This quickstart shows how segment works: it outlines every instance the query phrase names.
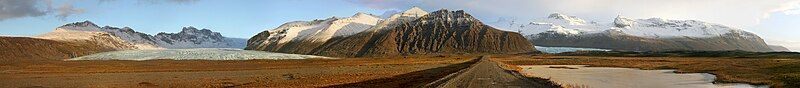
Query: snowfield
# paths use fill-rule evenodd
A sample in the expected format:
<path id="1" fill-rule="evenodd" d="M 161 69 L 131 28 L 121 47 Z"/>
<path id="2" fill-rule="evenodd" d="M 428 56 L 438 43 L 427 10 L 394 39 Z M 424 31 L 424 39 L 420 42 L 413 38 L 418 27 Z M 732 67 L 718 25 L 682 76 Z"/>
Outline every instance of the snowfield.
<path id="1" fill-rule="evenodd" d="M 321 56 L 308 55 L 292 54 L 278 53 L 259 51 L 246 50 L 226 48 L 199 48 L 197 49 L 175 49 L 153 50 L 132 50 L 118 51 L 106 52 L 95 54 L 74 58 L 67 60 L 132 60 L 136 61 L 149 60 L 165 59 L 176 60 L 243 60 L 266 59 L 278 60 L 285 59 L 307 59 L 312 58 L 335 59 Z"/>

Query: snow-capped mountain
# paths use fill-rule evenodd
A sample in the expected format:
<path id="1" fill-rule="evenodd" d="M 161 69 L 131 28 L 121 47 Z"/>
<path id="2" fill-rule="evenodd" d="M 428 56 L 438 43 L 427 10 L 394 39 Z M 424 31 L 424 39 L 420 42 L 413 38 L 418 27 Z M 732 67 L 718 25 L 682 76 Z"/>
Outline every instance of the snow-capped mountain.
<path id="1" fill-rule="evenodd" d="M 599 48 L 619 50 L 646 51 L 681 50 L 735 50 L 758 51 L 771 51 L 766 45 L 761 38 L 754 34 L 743 30 L 722 25 L 693 20 L 671 20 L 658 18 L 642 19 L 632 19 L 619 16 L 609 23 L 589 22 L 574 16 L 555 13 L 545 18 L 534 19 L 530 22 L 526 24 L 516 25 L 512 25 L 511 30 L 517 30 L 539 46 L 557 46 L 576 47 Z M 605 41 L 596 41 L 598 40 L 607 40 Z"/>
<path id="2" fill-rule="evenodd" d="M 307 54 L 330 56 L 341 56 L 352 57 L 382 55 L 419 54 L 442 53 L 518 53 L 535 51 L 531 43 L 526 40 L 523 36 L 517 33 L 502 31 L 486 25 L 473 17 L 462 10 L 455 11 L 441 10 L 429 13 L 417 7 L 413 7 L 408 10 L 390 15 L 386 15 L 385 19 L 381 19 L 371 15 L 367 15 L 360 13 L 348 18 L 331 18 L 323 20 L 290 22 L 283 25 L 270 31 L 264 31 L 251 38 L 248 42 L 247 50 L 257 50 L 286 53 Z M 368 26 L 340 27 L 335 25 L 359 23 L 369 23 Z M 340 31 L 342 30 L 351 30 L 349 31 L 335 32 L 332 37 L 327 31 Z M 341 19 L 350 19 L 355 21 L 343 20 Z"/>
<path id="3" fill-rule="evenodd" d="M 392 15 L 385 19 L 369 14 L 363 13 L 357 13 L 350 17 L 342 18 L 332 17 L 324 20 L 300 21 L 289 22 L 269 31 L 262 32 L 252 38 L 248 44 L 251 44 L 245 49 L 294 52 L 304 52 L 312 50 L 310 49 L 297 49 L 297 47 L 315 47 L 319 46 L 333 38 L 348 36 L 366 31 L 374 32 L 382 29 L 386 27 L 390 27 L 402 23 L 410 21 L 427 14 L 427 12 L 417 7 L 411 8 L 411 9 L 398 13 Z M 259 37 L 260 36 L 268 36 L 267 38 Z"/>
<path id="4" fill-rule="evenodd" d="M 223 37 L 220 33 L 212 31 L 208 29 L 202 29 L 198 30 L 197 28 L 189 26 L 191 27 L 184 27 L 181 32 L 177 33 L 159 33 L 154 36 L 155 41 L 158 46 L 168 48 L 242 48 L 246 46 L 246 40 L 238 38 L 231 38 Z"/>
<path id="5" fill-rule="evenodd" d="M 341 18 L 333 17 L 324 20 L 302 21 L 297 21 L 286 23 L 270 31 L 264 31 L 258 35 L 267 35 L 267 38 L 259 40 L 251 40 L 252 46 L 247 47 L 247 49 L 263 49 L 276 50 L 283 49 L 295 51 L 299 50 L 302 51 L 302 49 L 290 49 L 297 47 L 314 47 L 318 46 L 332 38 L 352 35 L 366 30 L 376 25 L 377 23 L 383 19 L 373 15 L 364 13 L 358 13 L 350 17 Z"/>
<path id="6" fill-rule="evenodd" d="M 331 38 L 336 36 L 340 36 L 351 35 L 365 30 L 375 25 L 380 19 L 380 18 L 370 15 L 363 13 L 359 13 L 347 18 L 338 18 L 334 17 L 323 20 L 305 21 L 301 21 L 291 22 L 283 25 L 273 30 L 274 32 L 270 39 L 275 39 L 277 43 L 285 43 L 294 40 L 302 41 L 323 42 Z"/>
<path id="7" fill-rule="evenodd" d="M 59 27 L 54 31 L 47 34 L 41 35 L 39 36 L 53 39 L 57 39 L 72 38 L 70 39 L 79 38 L 89 38 L 84 35 L 86 33 L 106 33 L 116 38 L 121 39 L 125 42 L 135 47 L 134 49 L 159 49 L 159 47 L 154 45 L 153 38 L 149 35 L 142 33 L 134 31 L 130 28 L 126 27 L 122 28 L 110 27 L 111 26 L 100 27 L 93 23 L 89 21 L 85 21 L 83 22 L 79 22 L 67 24 Z"/>
<path id="8" fill-rule="evenodd" d="M 207 30 L 209 29 L 198 30 L 192 27 L 185 28 L 182 32 L 176 34 L 174 33 L 159 33 L 159 35 L 153 36 L 143 33 L 135 31 L 128 27 L 119 28 L 108 26 L 100 27 L 89 21 L 82 22 L 79 22 L 67 24 L 57 28 L 55 31 L 42 35 L 38 36 L 39 38 L 74 41 L 74 40 L 93 41 L 97 39 L 89 39 L 91 34 L 97 35 L 101 35 L 105 34 L 111 37 L 106 40 L 116 42 L 106 44 L 98 43 L 102 45 L 115 44 L 118 46 L 134 46 L 129 49 L 153 49 L 176 48 L 244 48 L 246 40 L 244 39 L 226 38 L 218 33 Z M 122 41 L 114 41 L 114 39 L 118 39 Z"/>

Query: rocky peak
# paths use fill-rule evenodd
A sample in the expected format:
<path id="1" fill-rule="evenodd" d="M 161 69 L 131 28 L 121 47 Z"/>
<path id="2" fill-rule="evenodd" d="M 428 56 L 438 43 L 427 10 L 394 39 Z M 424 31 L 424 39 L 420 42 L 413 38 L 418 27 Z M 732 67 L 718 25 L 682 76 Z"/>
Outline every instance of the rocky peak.
<path id="1" fill-rule="evenodd" d="M 375 16 L 374 15 L 361 12 L 358 12 L 358 13 L 350 17 L 355 18 L 359 18 L 368 17 L 379 18 Z"/>
<path id="2" fill-rule="evenodd" d="M 553 13 L 549 15 L 548 18 L 559 19 L 566 19 L 573 18 L 573 16 L 569 16 L 564 14 L 558 13 Z"/>
<path id="3" fill-rule="evenodd" d="M 416 7 L 413 7 L 407 10 L 402 12 L 401 15 L 402 16 L 418 17 L 423 16 L 428 14 L 429 13 L 425 11 L 420 8 L 415 6 Z"/>
<path id="4" fill-rule="evenodd" d="M 198 29 L 192 26 L 188 26 L 190 27 L 183 27 L 181 32 L 187 32 L 198 31 Z"/>
<path id="5" fill-rule="evenodd" d="M 60 27 L 95 27 L 99 28 L 100 27 L 95 24 L 87 20 L 88 21 L 78 22 L 66 24 Z"/>
<path id="6" fill-rule="evenodd" d="M 424 22 L 435 21 L 442 21 L 450 23 L 450 22 L 455 23 L 475 23 L 480 24 L 482 23 L 469 14 L 464 12 L 463 10 L 451 11 L 450 11 L 446 9 L 441 9 L 443 10 L 434 11 L 427 15 L 422 17 L 420 20 L 423 20 L 423 24 Z"/>
<path id="7" fill-rule="evenodd" d="M 224 41 L 225 36 L 224 38 L 219 32 L 214 32 L 208 29 L 202 29 L 198 30 L 197 28 L 190 26 L 188 27 L 183 27 L 181 32 L 177 33 L 159 33 L 154 37 L 156 37 L 166 42 L 171 44 L 175 41 L 185 41 L 192 42 L 195 44 L 201 44 L 201 43 L 209 41 L 213 43 Z"/>
<path id="8" fill-rule="evenodd" d="M 622 28 L 628 27 L 634 24 L 635 21 L 631 19 L 620 16 L 617 16 L 615 19 L 613 25 L 614 23 L 615 27 Z"/>
<path id="9" fill-rule="evenodd" d="M 547 18 L 560 20 L 562 20 L 570 24 L 575 25 L 579 25 L 587 23 L 585 21 L 585 20 L 578 18 L 574 16 L 571 16 L 559 13 L 554 13 L 550 14 Z"/>
<path id="10" fill-rule="evenodd" d="M 188 26 L 190 27 L 183 27 L 181 32 L 177 33 L 180 34 L 197 35 L 197 34 L 211 36 L 220 36 L 221 38 L 221 34 L 217 32 L 214 32 L 208 29 L 199 29 L 199 30 L 196 28 L 192 26 Z"/>

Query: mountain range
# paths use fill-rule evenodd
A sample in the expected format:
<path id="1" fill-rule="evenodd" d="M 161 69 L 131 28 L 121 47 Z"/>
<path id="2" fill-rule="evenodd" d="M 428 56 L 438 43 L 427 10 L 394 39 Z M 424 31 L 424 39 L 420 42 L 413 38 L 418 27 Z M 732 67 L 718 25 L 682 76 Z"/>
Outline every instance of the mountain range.
<path id="1" fill-rule="evenodd" d="M 5 61 L 13 63 L 27 63 L 24 61 L 57 61 L 92 54 L 103 52 L 125 50 L 139 50 L 162 49 L 191 48 L 244 48 L 246 44 L 246 39 L 230 38 L 224 37 L 220 34 L 207 29 L 197 29 L 193 27 L 184 27 L 182 31 L 178 33 L 160 33 L 154 36 L 135 31 L 128 27 L 119 28 L 108 26 L 100 27 L 89 21 L 71 23 L 58 27 L 51 32 L 33 37 L 0 37 L 0 56 L 6 56 L 0 59 L 0 61 Z"/>
<path id="2" fill-rule="evenodd" d="M 349 17 L 334 17 L 309 21 L 295 21 L 286 23 L 276 28 L 263 31 L 249 39 L 229 38 L 208 29 L 200 29 L 193 27 L 183 27 L 179 33 L 159 33 L 154 35 L 138 32 L 128 27 L 99 26 L 89 21 L 71 23 L 63 25 L 48 33 L 32 37 L 0 37 L 1 52 L 18 57 L 29 58 L 33 57 L 65 59 L 89 54 L 109 51 L 126 50 L 205 48 L 243 48 L 247 50 L 255 50 L 285 53 L 346 57 L 385 56 L 423 54 L 506 54 L 538 52 L 533 46 L 593 48 L 624 51 L 717 51 L 738 50 L 763 52 L 774 51 L 788 51 L 780 46 L 767 45 L 758 35 L 735 28 L 717 24 L 693 20 L 671 20 L 658 18 L 642 19 L 632 19 L 619 16 L 609 23 L 603 23 L 592 21 L 586 21 L 576 17 L 563 14 L 555 13 L 543 18 L 533 19 L 530 23 L 520 24 L 507 23 L 515 32 L 503 30 L 485 24 L 463 10 L 452 11 L 444 9 L 430 12 L 414 7 L 405 11 L 389 13 L 380 16 L 364 13 L 358 13 Z M 15 54 L 27 50 L 42 51 L 35 54 Z"/>
<path id="3" fill-rule="evenodd" d="M 738 50 L 764 52 L 773 51 L 764 41 L 764 40 L 755 34 L 739 29 L 722 25 L 694 20 L 671 20 L 659 18 L 641 19 L 632 19 L 619 16 L 609 23 L 604 23 L 593 21 L 586 21 L 576 17 L 558 13 L 554 13 L 546 17 L 534 19 L 529 23 L 519 24 L 513 24 L 509 22 L 503 22 L 508 24 L 503 24 L 511 26 L 509 30 L 516 30 L 525 36 L 532 42 L 536 42 L 536 46 L 596 48 L 616 50 L 629 51 L 716 51 Z"/>
<path id="4" fill-rule="evenodd" d="M 328 56 L 358 57 L 367 56 L 382 56 L 420 54 L 446 54 L 459 53 L 463 54 L 474 53 L 520 53 L 535 52 L 531 42 L 529 42 L 520 34 L 513 32 L 503 31 L 484 24 L 462 10 L 454 11 L 444 10 L 440 10 L 429 13 L 416 7 L 410 9 L 390 16 L 388 18 L 382 19 L 376 16 L 362 13 L 346 18 L 337 18 L 335 17 L 323 20 L 289 22 L 271 31 L 265 31 L 251 38 L 246 49 L 288 53 L 309 54 Z"/>
<path id="5" fill-rule="evenodd" d="M 121 28 L 108 26 L 100 27 L 89 21 L 82 22 L 77 22 L 64 25 L 57 28 L 54 31 L 41 35 L 35 37 L 39 38 L 63 41 L 93 41 L 100 45 L 104 45 L 121 49 L 168 49 L 191 48 L 243 48 L 246 44 L 246 40 L 237 38 L 229 38 L 222 36 L 219 32 L 214 32 L 208 29 L 199 29 L 192 27 L 184 27 L 180 33 L 159 33 L 154 36 L 136 31 L 128 27 Z M 87 39 L 87 35 L 93 35 L 90 33 L 99 34 L 106 34 L 112 36 L 108 38 L 101 38 L 105 40 L 91 39 Z"/>

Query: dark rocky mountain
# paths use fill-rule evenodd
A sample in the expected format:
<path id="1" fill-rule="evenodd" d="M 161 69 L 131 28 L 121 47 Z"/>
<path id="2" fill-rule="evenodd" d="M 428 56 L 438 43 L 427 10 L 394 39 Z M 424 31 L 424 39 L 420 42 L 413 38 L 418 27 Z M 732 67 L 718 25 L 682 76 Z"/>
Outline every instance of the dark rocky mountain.
<path id="1" fill-rule="evenodd" d="M 470 15 L 461 10 L 457 11 L 439 10 L 423 16 L 417 19 L 406 22 L 399 22 L 400 24 L 386 27 L 385 29 L 364 31 L 354 35 L 337 37 L 332 38 L 319 47 L 298 47 L 296 49 L 311 50 L 307 52 L 299 52 L 292 50 L 266 50 L 276 52 L 321 55 L 326 56 L 354 57 L 371 56 L 409 55 L 414 54 L 455 54 L 478 53 L 517 53 L 534 52 L 535 50 L 530 42 L 529 42 L 520 34 L 513 32 L 502 31 L 484 24 Z M 264 39 L 263 36 L 254 36 L 250 41 L 260 41 L 255 39 Z M 246 48 L 256 50 L 264 50 L 266 49 L 250 48 Z"/>

